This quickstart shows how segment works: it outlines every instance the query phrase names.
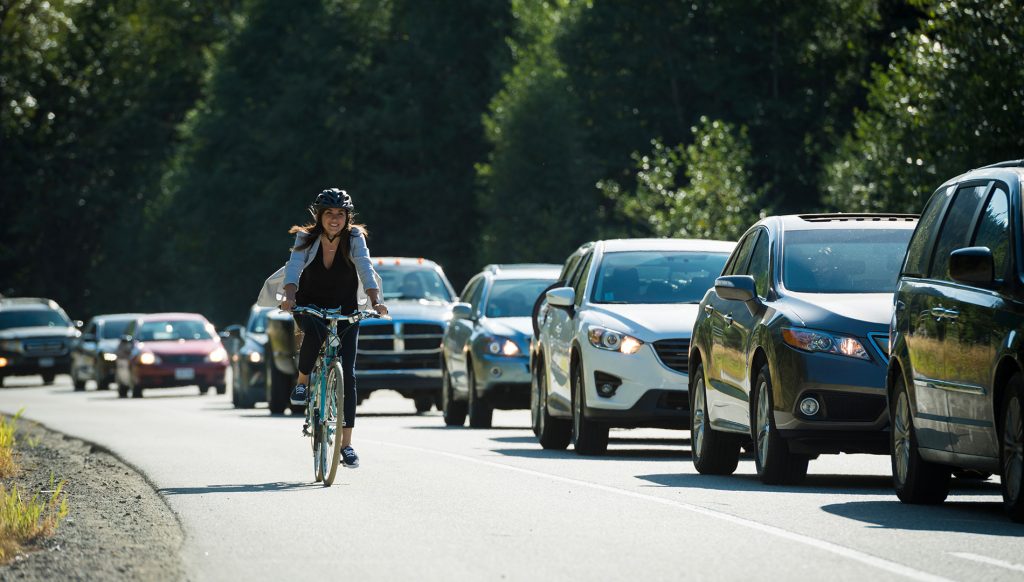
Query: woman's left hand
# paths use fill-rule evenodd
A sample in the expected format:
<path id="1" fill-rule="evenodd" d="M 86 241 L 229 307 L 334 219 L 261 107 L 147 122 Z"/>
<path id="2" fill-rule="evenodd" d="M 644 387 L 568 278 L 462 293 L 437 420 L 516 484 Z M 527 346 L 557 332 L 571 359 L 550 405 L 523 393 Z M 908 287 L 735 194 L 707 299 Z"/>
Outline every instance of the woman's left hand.
<path id="1" fill-rule="evenodd" d="M 389 314 L 388 307 L 382 303 L 378 303 L 372 307 L 381 315 L 385 316 Z"/>

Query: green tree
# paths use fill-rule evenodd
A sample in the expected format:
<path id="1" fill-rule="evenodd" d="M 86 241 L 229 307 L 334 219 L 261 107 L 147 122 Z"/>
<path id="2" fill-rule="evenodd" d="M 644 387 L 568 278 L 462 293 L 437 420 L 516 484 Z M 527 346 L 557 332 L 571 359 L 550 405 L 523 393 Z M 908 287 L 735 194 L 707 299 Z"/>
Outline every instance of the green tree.
<path id="1" fill-rule="evenodd" d="M 974 167 L 1001 160 L 1019 158 L 1024 150 L 1024 27 L 1024 5 L 1018 0 L 917 2 L 927 14 L 918 29 L 903 34 L 893 50 L 890 65 L 876 68 L 870 80 L 867 109 L 857 112 L 855 126 L 824 170 L 824 205 L 844 211 L 887 211 L 920 212 L 928 195 L 945 180 Z"/>
<path id="2" fill-rule="evenodd" d="M 599 186 L 608 198 L 614 201 L 619 211 L 637 226 L 637 234 L 669 237 L 735 240 L 764 213 L 757 206 L 765 188 L 753 188 L 750 169 L 751 147 L 744 128 L 737 130 L 729 124 L 701 117 L 699 125 L 691 128 L 693 143 L 669 148 L 657 139 L 652 141 L 653 148 L 650 154 L 634 153 L 636 184 L 636 191 L 626 191 L 615 181 L 601 181 Z"/>

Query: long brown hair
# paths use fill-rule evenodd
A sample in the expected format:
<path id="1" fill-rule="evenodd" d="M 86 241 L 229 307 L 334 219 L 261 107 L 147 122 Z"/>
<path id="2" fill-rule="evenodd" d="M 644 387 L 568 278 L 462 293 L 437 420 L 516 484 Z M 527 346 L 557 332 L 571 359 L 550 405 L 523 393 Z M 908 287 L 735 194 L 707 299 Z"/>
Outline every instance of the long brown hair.
<path id="1" fill-rule="evenodd" d="M 289 234 L 304 233 L 303 240 L 292 249 L 292 251 L 308 249 L 313 243 L 324 231 L 322 224 L 322 220 L 327 208 L 320 208 L 316 214 L 315 221 L 304 225 L 293 225 L 289 230 Z M 350 210 L 346 210 L 346 222 L 341 233 L 349 235 L 341 237 L 338 250 L 348 264 L 353 264 L 350 254 L 351 244 L 350 237 L 355 236 L 352 232 L 353 227 L 358 228 L 364 237 L 368 237 L 368 231 L 365 225 L 354 223 L 355 212 Z"/>

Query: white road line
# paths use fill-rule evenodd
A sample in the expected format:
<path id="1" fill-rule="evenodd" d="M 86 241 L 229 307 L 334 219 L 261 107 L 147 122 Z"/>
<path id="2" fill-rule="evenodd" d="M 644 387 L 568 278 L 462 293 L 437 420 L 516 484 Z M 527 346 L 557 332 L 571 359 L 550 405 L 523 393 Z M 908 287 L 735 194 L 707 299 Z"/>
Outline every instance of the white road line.
<path id="1" fill-rule="evenodd" d="M 890 573 L 925 582 L 951 582 L 951 580 L 922 571 L 850 548 L 776 527 L 700 506 L 618 488 L 484 460 L 464 455 L 376 440 L 363 439 L 381 445 L 447 457 L 499 469 L 548 479 L 600 491 L 669 506 L 725 521 L 809 546 L 866 564 Z"/>
<path id="2" fill-rule="evenodd" d="M 962 552 L 950 552 L 951 555 L 964 559 L 987 564 L 1003 568 L 1020 572 L 1024 572 L 1024 565 L 1017 564 L 977 554 Z"/>

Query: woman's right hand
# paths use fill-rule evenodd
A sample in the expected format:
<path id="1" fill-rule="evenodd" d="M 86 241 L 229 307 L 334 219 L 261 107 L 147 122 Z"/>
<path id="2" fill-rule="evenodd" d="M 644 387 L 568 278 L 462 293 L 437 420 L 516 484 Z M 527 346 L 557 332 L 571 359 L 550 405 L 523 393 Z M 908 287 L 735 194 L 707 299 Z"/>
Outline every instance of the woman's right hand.
<path id="1" fill-rule="evenodd" d="M 291 298 L 285 298 L 279 306 L 280 309 L 287 312 L 291 312 L 295 305 L 295 300 Z"/>

